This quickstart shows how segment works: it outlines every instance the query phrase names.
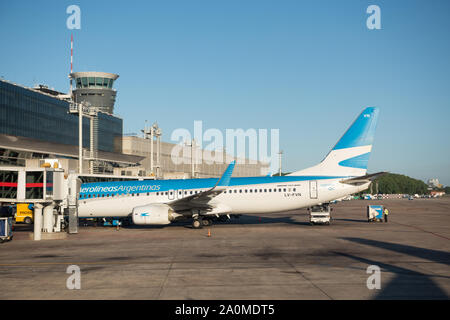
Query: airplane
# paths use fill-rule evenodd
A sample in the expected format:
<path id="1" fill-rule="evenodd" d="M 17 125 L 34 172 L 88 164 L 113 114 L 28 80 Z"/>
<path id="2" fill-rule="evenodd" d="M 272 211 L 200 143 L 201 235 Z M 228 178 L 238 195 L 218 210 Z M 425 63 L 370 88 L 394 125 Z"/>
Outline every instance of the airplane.
<path id="1" fill-rule="evenodd" d="M 379 111 L 377 107 L 368 107 L 363 110 L 337 143 L 320 163 L 312 167 L 282 176 L 231 177 L 236 162 L 231 162 L 220 178 L 157 180 L 103 182 L 82 184 L 78 200 L 78 214 L 79 218 L 110 217 L 130 217 L 135 225 L 166 225 L 179 220 L 190 220 L 195 230 L 211 224 L 213 220 L 240 214 L 257 214 L 287 211 L 318 206 L 328 209 L 330 202 L 335 200 L 367 189 L 374 178 L 386 172 L 366 175 L 369 158 L 372 148 Z"/>

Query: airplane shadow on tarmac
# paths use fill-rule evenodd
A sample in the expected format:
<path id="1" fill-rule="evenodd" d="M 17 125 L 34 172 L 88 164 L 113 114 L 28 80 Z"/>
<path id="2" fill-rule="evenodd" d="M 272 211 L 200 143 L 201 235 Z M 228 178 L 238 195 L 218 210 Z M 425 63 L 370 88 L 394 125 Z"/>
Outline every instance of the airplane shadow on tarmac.
<path id="1" fill-rule="evenodd" d="M 363 223 L 367 224 L 368 223 L 367 219 L 363 220 L 359 219 L 354 219 L 338 218 L 333 218 L 333 220 L 339 221 L 343 221 L 354 222 Z"/>
<path id="2" fill-rule="evenodd" d="M 339 252 L 334 252 L 335 254 L 370 265 L 376 265 L 380 267 L 381 271 L 381 289 L 374 299 L 379 299 L 383 300 L 390 299 L 448 299 L 449 295 L 430 277 L 449 279 L 449 277 L 430 273 L 429 274 L 416 271 L 386 263 L 379 262 L 345 253 Z M 449 265 L 450 263 L 450 253 L 443 251 L 428 249 L 412 246 L 386 242 L 357 238 L 348 238 L 346 237 L 341 239 L 357 243 L 413 256 L 422 259 L 428 260 L 432 262 Z M 383 270 L 390 272 L 396 275 L 388 284 L 383 283 Z"/>
<path id="3" fill-rule="evenodd" d="M 274 224 L 281 223 L 297 225 L 310 225 L 310 222 L 300 221 L 296 221 L 294 217 L 292 216 L 266 217 L 262 216 L 250 215 L 246 215 L 242 214 L 239 218 L 232 218 L 223 222 L 214 221 L 212 226 L 217 225 L 251 225 Z M 181 221 L 179 222 L 175 222 L 169 225 L 157 226 L 142 226 L 134 225 L 125 226 L 123 227 L 133 229 L 164 228 L 176 226 L 183 226 L 187 228 L 192 228 L 191 223 L 187 221 Z"/>

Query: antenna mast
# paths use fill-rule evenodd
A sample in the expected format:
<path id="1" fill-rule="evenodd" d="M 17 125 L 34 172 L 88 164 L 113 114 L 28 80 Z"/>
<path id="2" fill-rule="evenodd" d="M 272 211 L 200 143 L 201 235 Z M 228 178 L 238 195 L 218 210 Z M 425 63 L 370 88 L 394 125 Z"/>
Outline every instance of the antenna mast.
<path id="1" fill-rule="evenodd" d="M 72 74 L 73 72 L 73 34 L 71 34 L 71 49 L 70 66 L 70 74 Z M 70 95 L 72 95 L 72 88 L 73 90 L 72 83 L 72 76 L 70 75 Z"/>

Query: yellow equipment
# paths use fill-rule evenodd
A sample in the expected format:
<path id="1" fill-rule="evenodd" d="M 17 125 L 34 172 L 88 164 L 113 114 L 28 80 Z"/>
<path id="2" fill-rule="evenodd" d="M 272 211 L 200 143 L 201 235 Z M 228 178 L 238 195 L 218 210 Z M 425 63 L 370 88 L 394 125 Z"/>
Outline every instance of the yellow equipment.
<path id="1" fill-rule="evenodd" d="M 16 222 L 23 222 L 27 224 L 31 224 L 33 221 L 33 210 L 32 210 L 29 208 L 30 204 L 26 203 L 18 203 L 17 205 L 16 218 Z"/>

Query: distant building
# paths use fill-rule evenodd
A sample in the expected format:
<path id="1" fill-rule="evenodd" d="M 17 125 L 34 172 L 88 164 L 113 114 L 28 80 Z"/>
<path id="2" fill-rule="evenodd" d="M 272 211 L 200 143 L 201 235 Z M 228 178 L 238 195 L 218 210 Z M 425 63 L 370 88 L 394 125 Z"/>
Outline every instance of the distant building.
<path id="1" fill-rule="evenodd" d="M 445 195 L 445 192 L 444 191 L 440 191 L 432 190 L 431 192 L 430 190 L 430 195 L 434 197 L 437 197 Z"/>
<path id="2" fill-rule="evenodd" d="M 196 161 L 197 158 L 202 158 L 199 154 L 200 149 L 194 149 L 194 169 L 191 160 L 191 147 L 187 146 L 184 152 L 180 152 L 177 154 L 172 154 L 174 147 L 179 147 L 177 144 L 164 142 L 160 142 L 159 150 L 160 154 L 159 159 L 160 163 L 158 164 L 157 148 L 157 143 L 154 141 L 154 152 L 153 156 L 154 162 L 154 175 L 160 178 L 172 179 L 192 178 L 190 177 L 200 178 L 217 177 L 221 175 L 228 165 L 226 155 L 222 152 L 211 152 L 212 159 L 223 159 L 222 163 L 213 163 L 209 164 L 200 160 Z M 117 175 L 134 175 L 147 176 L 152 173 L 151 166 L 151 140 L 135 136 L 123 136 L 117 146 L 123 147 L 115 151 L 129 155 L 145 157 L 141 162 L 139 167 L 123 168 L 116 168 L 114 172 Z M 234 159 L 238 160 L 233 173 L 233 177 L 268 175 L 270 168 L 270 164 L 265 162 L 255 161 L 252 163 L 247 159 Z"/>

